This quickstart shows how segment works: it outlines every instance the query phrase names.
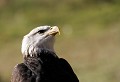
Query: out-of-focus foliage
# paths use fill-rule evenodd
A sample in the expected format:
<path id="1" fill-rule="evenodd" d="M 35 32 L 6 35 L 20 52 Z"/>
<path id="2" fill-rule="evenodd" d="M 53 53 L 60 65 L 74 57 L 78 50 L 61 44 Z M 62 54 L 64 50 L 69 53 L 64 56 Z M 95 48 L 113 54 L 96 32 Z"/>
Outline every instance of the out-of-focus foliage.
<path id="1" fill-rule="evenodd" d="M 43 25 L 50 25 L 52 26 L 57 25 L 61 30 L 61 36 L 57 36 L 55 48 L 58 55 L 63 58 L 67 59 L 72 66 L 74 70 L 81 82 L 119 82 L 120 78 L 120 68 L 119 64 L 120 60 L 120 26 L 120 0 L 0 0 L 0 55 L 0 82 L 9 82 L 10 80 L 12 70 L 14 66 L 18 63 L 22 62 L 22 56 L 20 50 L 22 37 L 26 34 L 32 29 L 38 26 Z"/>

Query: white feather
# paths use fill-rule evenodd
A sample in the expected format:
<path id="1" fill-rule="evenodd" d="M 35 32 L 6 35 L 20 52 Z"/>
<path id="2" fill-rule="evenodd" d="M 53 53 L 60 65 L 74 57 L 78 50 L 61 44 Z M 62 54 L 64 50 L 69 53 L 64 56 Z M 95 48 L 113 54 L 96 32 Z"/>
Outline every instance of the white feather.
<path id="1" fill-rule="evenodd" d="M 21 51 L 23 55 L 24 56 L 28 56 L 28 55 L 32 56 L 34 54 L 38 53 L 40 48 L 45 48 L 51 50 L 55 50 L 53 49 L 54 43 L 54 36 L 51 35 L 47 36 L 47 32 L 46 32 L 43 34 L 36 33 L 40 30 L 50 29 L 52 27 L 48 26 L 41 26 L 39 27 L 38 27 L 34 29 L 29 33 L 23 37 Z"/>

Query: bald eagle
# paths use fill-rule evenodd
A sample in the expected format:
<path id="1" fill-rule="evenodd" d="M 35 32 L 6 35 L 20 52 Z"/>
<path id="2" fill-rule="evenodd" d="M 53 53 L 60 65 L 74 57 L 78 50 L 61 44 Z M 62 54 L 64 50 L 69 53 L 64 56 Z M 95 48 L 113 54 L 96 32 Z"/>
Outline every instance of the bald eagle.
<path id="1" fill-rule="evenodd" d="M 22 41 L 22 46 L 21 50 L 23 55 L 24 60 L 23 63 L 17 64 L 14 68 L 12 74 L 11 82 L 79 82 L 78 78 L 77 77 L 72 69 L 70 65 L 65 59 L 61 58 L 59 58 L 56 54 L 54 50 L 54 46 L 55 36 L 58 32 L 59 34 L 59 28 L 56 26 L 50 27 L 52 26 L 41 26 L 32 30 L 31 32 L 24 36 L 24 37 Z"/>

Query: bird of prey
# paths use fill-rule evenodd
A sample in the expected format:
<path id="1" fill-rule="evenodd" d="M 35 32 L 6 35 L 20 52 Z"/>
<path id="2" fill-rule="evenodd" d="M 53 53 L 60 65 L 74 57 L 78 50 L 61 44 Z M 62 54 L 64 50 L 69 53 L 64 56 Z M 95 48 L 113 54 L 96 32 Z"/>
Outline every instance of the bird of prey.
<path id="1" fill-rule="evenodd" d="M 59 32 L 59 28 L 56 26 L 39 26 L 31 31 L 26 35 L 24 37 L 22 41 L 22 46 L 21 50 L 23 55 L 23 59 L 24 59 L 23 63 L 17 64 L 14 68 L 12 74 L 11 82 L 79 82 L 79 81 L 77 77 L 69 63 L 64 59 L 63 58 L 59 58 L 56 54 L 54 50 L 54 46 L 55 36 L 57 33 L 61 33 Z"/>

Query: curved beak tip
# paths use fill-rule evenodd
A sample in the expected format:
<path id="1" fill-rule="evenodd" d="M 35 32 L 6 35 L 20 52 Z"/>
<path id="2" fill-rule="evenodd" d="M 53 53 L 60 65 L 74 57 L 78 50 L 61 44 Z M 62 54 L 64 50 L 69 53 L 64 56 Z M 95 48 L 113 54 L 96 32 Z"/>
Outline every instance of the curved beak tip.
<path id="1" fill-rule="evenodd" d="M 57 26 L 53 26 L 53 28 L 52 26 L 49 33 L 55 35 L 58 33 L 60 36 L 60 31 L 58 27 Z"/>

